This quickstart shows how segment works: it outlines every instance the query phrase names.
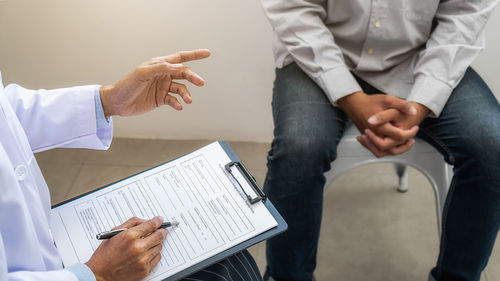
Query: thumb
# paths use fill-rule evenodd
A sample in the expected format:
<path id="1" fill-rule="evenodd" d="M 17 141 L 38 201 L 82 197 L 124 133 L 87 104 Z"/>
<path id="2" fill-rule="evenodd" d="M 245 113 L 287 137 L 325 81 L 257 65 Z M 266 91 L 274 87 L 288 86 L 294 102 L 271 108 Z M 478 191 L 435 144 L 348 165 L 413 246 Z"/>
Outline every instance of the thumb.
<path id="1" fill-rule="evenodd" d="M 368 123 L 369 123 L 376 126 L 392 121 L 396 120 L 397 118 L 401 113 L 398 109 L 390 108 L 377 113 L 368 118 Z"/>

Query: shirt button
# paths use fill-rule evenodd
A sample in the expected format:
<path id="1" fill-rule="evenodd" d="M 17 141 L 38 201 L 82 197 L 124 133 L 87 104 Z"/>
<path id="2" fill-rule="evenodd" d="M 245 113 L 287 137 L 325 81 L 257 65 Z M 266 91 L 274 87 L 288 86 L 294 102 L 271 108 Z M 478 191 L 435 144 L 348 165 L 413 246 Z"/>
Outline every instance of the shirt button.
<path id="1" fill-rule="evenodd" d="M 27 167 L 23 164 L 19 164 L 15 169 L 15 173 L 19 181 L 20 179 L 21 181 L 25 179 L 27 174 Z"/>
<path id="2" fill-rule="evenodd" d="M 370 53 L 370 55 L 374 53 L 374 49 L 373 48 L 369 48 L 367 51 L 369 55 Z"/>
<path id="3" fill-rule="evenodd" d="M 381 26 L 381 22 L 382 21 L 378 20 L 374 23 L 375 27 L 379 28 Z"/>

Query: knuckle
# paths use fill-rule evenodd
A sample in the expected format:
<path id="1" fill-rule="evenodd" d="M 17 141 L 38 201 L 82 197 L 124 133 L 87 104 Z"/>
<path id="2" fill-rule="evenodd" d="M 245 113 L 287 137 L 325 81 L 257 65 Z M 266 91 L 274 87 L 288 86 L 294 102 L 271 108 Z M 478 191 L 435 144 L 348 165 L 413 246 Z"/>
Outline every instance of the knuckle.
<path id="1" fill-rule="evenodd" d="M 149 273 L 149 266 L 148 268 L 147 264 L 143 264 L 141 263 L 139 267 L 139 272 L 142 277 L 146 277 Z"/>
<path id="2" fill-rule="evenodd" d="M 123 240 L 129 241 L 133 241 L 135 238 L 134 233 L 131 231 L 124 231 L 122 236 L 125 239 Z"/>
<path id="3" fill-rule="evenodd" d="M 135 215 L 133 218 L 132 216 L 129 220 L 130 222 L 135 223 L 140 223 L 141 221 L 142 220 L 137 217 Z"/>
<path id="4" fill-rule="evenodd" d="M 389 144 L 383 144 L 379 146 L 379 149 L 383 151 L 384 151 L 389 149 L 393 146 Z"/>
<path id="5" fill-rule="evenodd" d="M 130 245 L 130 249 L 132 253 L 132 254 L 137 255 L 142 253 L 144 248 L 142 244 L 140 243 L 132 243 L 131 247 Z"/>
<path id="6" fill-rule="evenodd" d="M 154 221 L 153 220 L 149 220 L 145 222 L 146 226 L 148 229 L 152 229 L 156 228 L 156 225 Z M 173 98 L 174 97 L 168 96 L 170 99 L 171 101 Z"/>
<path id="7" fill-rule="evenodd" d="M 147 269 L 147 266 L 149 257 L 146 255 L 144 256 L 142 256 L 139 260 L 139 264 L 142 270 L 143 269 Z"/>
<path id="8" fill-rule="evenodd" d="M 168 99 L 168 103 L 169 105 L 173 105 L 177 103 L 177 99 L 171 96 L 169 96 Z"/>

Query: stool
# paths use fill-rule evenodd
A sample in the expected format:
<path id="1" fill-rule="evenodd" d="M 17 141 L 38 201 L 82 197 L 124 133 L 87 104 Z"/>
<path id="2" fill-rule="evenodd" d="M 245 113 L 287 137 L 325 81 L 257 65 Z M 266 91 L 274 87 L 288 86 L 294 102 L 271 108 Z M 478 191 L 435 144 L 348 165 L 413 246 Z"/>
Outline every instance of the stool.
<path id="1" fill-rule="evenodd" d="M 408 188 L 407 181 L 407 166 L 412 166 L 424 174 L 431 184 L 435 192 L 438 227 L 439 235 L 441 232 L 442 211 L 453 173 L 450 165 L 445 162 L 443 156 L 433 147 L 421 139 L 416 138 L 415 143 L 411 149 L 405 153 L 395 156 L 388 156 L 381 158 L 377 158 L 367 149 L 362 146 L 355 138 L 360 134 L 354 125 L 350 124 L 347 129 L 337 148 L 337 159 L 333 162 L 332 167 L 329 171 L 325 173 L 326 181 L 325 186 L 327 189 L 335 179 L 343 173 L 351 169 L 365 164 L 376 163 L 394 163 L 399 179 L 398 191 L 402 192 L 406 192 Z"/>

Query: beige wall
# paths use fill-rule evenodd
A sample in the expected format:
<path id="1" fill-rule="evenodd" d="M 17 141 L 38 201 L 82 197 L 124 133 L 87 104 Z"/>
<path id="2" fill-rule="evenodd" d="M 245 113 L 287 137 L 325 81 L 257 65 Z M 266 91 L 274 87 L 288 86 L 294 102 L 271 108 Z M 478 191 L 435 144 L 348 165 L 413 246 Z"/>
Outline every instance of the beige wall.
<path id="1" fill-rule="evenodd" d="M 149 58 L 185 49 L 210 48 L 214 54 L 207 61 L 188 64 L 207 80 L 207 85 L 199 90 L 191 87 L 194 103 L 185 107 L 184 112 L 176 112 L 166 107 L 146 115 L 127 119 L 115 118 L 115 135 L 125 137 L 184 139 L 210 139 L 268 141 L 272 138 L 272 122 L 270 105 L 272 84 L 274 76 L 271 43 L 271 30 L 263 14 L 258 0 L 218 0 L 212 1 L 190 0 L 0 0 L 0 65 L 5 83 L 17 83 L 29 88 L 51 88 L 92 83 L 106 84 L 115 81 L 137 64 Z M 496 68 L 499 63 L 500 38 L 494 35 L 500 25 L 500 12 L 498 8 L 488 28 L 488 47 L 474 65 L 500 97 L 500 77 Z"/>

